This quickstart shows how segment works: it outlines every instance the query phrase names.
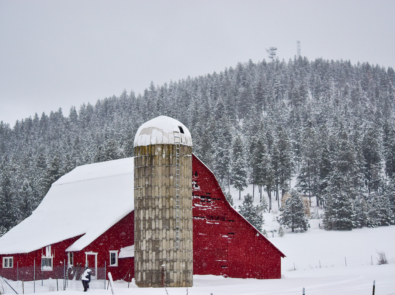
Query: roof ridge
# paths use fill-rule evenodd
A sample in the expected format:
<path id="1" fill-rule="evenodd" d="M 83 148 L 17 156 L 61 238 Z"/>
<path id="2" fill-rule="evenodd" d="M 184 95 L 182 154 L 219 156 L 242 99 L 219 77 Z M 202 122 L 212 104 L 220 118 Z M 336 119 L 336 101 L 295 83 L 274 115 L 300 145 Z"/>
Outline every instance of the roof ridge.
<path id="1" fill-rule="evenodd" d="M 109 175 L 97 177 L 89 178 L 81 180 L 65 182 L 63 183 L 58 183 L 57 185 L 56 181 L 53 185 L 53 186 L 57 186 L 70 184 L 75 183 L 89 181 L 104 178 L 108 178 L 115 177 L 123 175 L 132 174 L 134 174 L 134 172 L 125 172 L 127 173 L 123 173 L 117 174 Z"/>

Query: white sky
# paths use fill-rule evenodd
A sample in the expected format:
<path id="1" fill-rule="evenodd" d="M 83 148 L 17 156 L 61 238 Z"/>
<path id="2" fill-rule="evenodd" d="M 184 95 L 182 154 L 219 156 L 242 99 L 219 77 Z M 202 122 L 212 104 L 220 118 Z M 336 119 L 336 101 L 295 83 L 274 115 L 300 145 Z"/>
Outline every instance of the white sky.
<path id="1" fill-rule="evenodd" d="M 276 45 L 279 58 L 287 60 L 296 54 L 296 40 L 300 40 L 302 54 L 310 59 L 318 58 L 351 60 L 354 64 L 359 61 L 387 67 L 395 67 L 395 1 L 331 0 L 291 1 L 214 0 L 184 1 L 121 1 L 117 0 L 105 1 L 96 0 L 38 1 L 0 0 L 0 120 L 13 125 L 16 120 L 57 109 L 61 106 L 64 114 L 68 115 L 71 105 L 78 107 L 83 103 L 95 103 L 97 99 L 120 94 L 123 90 L 141 92 L 152 82 L 161 85 L 166 82 L 212 73 L 251 59 L 255 62 L 267 57 L 265 48 Z"/>

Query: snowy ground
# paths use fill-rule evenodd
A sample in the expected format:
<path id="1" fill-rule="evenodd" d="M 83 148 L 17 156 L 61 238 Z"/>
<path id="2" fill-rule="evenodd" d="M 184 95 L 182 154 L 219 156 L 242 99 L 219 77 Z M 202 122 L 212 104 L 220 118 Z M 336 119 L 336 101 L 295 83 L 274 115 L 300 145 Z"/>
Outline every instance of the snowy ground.
<path id="1" fill-rule="evenodd" d="M 357 229 L 345 232 L 337 231 L 326 231 L 318 226 L 323 222 L 319 219 L 310 219 L 310 229 L 304 233 L 292 233 L 286 229 L 284 237 L 280 237 L 275 232 L 273 238 L 270 230 L 280 228 L 276 218 L 279 214 L 277 204 L 273 201 L 273 209 L 271 213 L 264 213 L 265 223 L 264 228 L 269 234 L 269 240 L 279 248 L 287 257 L 282 260 L 282 280 L 276 280 L 234 279 L 211 276 L 194 276 L 194 287 L 188 288 L 188 295 L 215 295 L 224 294 L 228 295 L 237 294 L 255 295 L 262 294 L 282 294 L 287 295 L 302 294 L 302 288 L 306 288 L 306 295 L 313 294 L 331 295 L 336 294 L 359 295 L 372 294 L 372 288 L 373 280 L 376 280 L 376 295 L 395 295 L 395 226 Z M 128 294 L 139 295 L 187 295 L 186 288 L 168 288 L 168 294 L 162 289 L 138 289 L 133 282 L 129 287 L 127 283 L 118 281 L 115 285 L 115 295 L 124 295 Z M 46 293 L 57 290 L 55 280 L 44 281 L 41 287 L 41 281 L 36 282 L 36 293 Z M 90 293 L 97 295 L 111 294 L 109 290 L 104 290 L 104 281 L 96 281 L 91 284 Z M 62 291 L 65 295 L 81 294 L 82 286 L 80 281 L 70 281 L 68 291 Z M 377 265 L 377 251 L 384 251 L 389 261 L 388 265 Z M 15 294 L 0 278 L 0 293 L 2 293 L 2 285 L 6 294 Z M 25 294 L 33 294 L 33 283 L 28 281 L 25 285 Z M 20 295 L 22 291 L 21 282 L 9 282 Z M 238 201 L 238 194 L 237 190 L 231 190 L 236 207 L 241 204 L 242 200 Z M 259 203 L 259 192 L 255 190 L 255 204 Z M 252 192 L 252 185 L 241 196 Z M 59 280 L 59 289 L 62 284 Z M 312 210 L 318 210 L 314 206 Z"/>
<path id="2" fill-rule="evenodd" d="M 234 295 L 281 294 L 288 295 L 301 294 L 304 287 L 307 295 L 313 294 L 328 295 L 365 295 L 372 294 L 372 288 L 373 280 L 376 280 L 376 295 L 386 295 L 395 294 L 395 264 L 381 265 L 368 266 L 335 267 L 316 269 L 301 270 L 286 272 L 281 280 L 232 279 L 212 276 L 194 276 L 194 286 L 187 291 L 186 288 L 168 288 L 168 295 L 221 295 L 219 294 Z M 159 288 L 157 289 L 149 288 L 145 289 L 137 288 L 133 282 L 128 290 L 128 283 L 119 281 L 115 283 L 114 291 L 115 295 L 167 295 L 164 289 Z M 104 290 L 103 285 L 100 284 L 90 289 L 89 293 L 97 295 L 111 295 L 111 290 Z M 65 295 L 72 295 L 81 294 L 83 288 L 79 287 L 73 290 L 71 288 L 65 291 L 58 291 Z M 48 287 L 40 287 L 35 292 L 48 294 Z M 13 294 L 9 287 L 6 293 Z M 76 282 L 80 286 L 80 282 Z"/>

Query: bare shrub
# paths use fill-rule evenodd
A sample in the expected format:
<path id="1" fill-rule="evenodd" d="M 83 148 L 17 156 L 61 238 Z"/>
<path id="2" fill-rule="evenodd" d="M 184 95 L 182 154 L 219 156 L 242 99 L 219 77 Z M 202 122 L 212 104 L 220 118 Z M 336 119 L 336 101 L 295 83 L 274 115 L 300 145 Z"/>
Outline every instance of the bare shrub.
<path id="1" fill-rule="evenodd" d="M 377 252 L 378 256 L 377 261 L 378 261 L 378 265 L 388 264 L 388 260 L 387 260 L 385 252 L 381 251 L 379 251 Z"/>

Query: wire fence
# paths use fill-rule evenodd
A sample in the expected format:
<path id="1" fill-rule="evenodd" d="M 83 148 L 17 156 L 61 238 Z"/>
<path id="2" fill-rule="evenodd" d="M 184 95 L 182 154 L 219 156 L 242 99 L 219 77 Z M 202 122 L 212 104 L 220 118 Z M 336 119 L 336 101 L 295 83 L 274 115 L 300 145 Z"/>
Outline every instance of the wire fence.
<path id="1" fill-rule="evenodd" d="M 86 268 L 79 266 L 74 267 L 70 266 L 57 266 L 50 268 L 42 268 L 41 266 L 21 267 L 16 266 L 12 268 L 0 268 L 0 294 L 25 294 L 58 291 L 69 290 L 81 291 L 84 289 L 81 280 L 81 276 Z M 107 288 L 106 271 L 106 267 L 101 267 L 99 268 L 91 268 L 92 272 L 91 281 L 89 285 L 91 290 Z"/>
<path id="2" fill-rule="evenodd" d="M 381 257 L 377 254 L 369 256 L 363 258 L 359 257 L 350 257 L 345 256 L 343 257 L 339 257 L 336 259 L 329 259 L 324 257 L 313 262 L 308 263 L 304 262 L 295 262 L 291 264 L 289 262 L 285 265 L 283 265 L 283 270 L 288 271 L 294 271 L 304 269 L 329 268 L 327 267 L 345 267 L 377 265 L 382 264 Z M 395 264 L 395 259 L 393 258 L 387 260 L 385 264 Z"/>

